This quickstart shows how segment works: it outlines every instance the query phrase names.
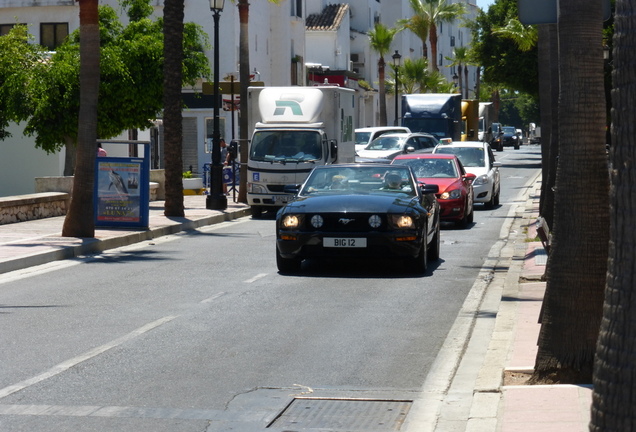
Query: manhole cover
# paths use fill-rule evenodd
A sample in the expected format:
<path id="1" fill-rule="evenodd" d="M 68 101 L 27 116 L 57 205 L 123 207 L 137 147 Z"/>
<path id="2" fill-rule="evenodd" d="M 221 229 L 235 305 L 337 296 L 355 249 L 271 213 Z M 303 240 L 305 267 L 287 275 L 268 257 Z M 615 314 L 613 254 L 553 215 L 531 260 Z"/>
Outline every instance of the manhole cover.
<path id="1" fill-rule="evenodd" d="M 399 431 L 413 402 L 411 401 L 361 400 L 351 399 L 327 399 L 295 398 L 287 407 L 268 427 L 285 428 L 290 430 L 311 429 L 376 432 Z"/>

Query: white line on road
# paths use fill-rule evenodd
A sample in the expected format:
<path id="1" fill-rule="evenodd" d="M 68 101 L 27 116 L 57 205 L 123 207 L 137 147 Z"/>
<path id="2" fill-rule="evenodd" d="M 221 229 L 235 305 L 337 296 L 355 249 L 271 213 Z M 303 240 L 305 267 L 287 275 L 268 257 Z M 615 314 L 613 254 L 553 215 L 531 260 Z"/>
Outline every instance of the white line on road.
<path id="1" fill-rule="evenodd" d="M 252 283 L 268 275 L 267 273 L 260 273 L 251 278 L 244 281 L 244 283 Z"/>
<path id="2" fill-rule="evenodd" d="M 208 298 L 201 301 L 200 303 L 209 303 L 222 296 L 227 293 L 224 292 L 220 292 Z"/>
<path id="3" fill-rule="evenodd" d="M 101 346 L 95 348 L 85 353 L 65 361 L 53 367 L 46 372 L 13 385 L 0 389 L 0 399 L 59 374 L 67 370 L 80 363 L 90 359 L 109 350 L 135 338 L 149 331 L 175 319 L 179 316 L 167 316 L 145 325 L 121 337 Z"/>

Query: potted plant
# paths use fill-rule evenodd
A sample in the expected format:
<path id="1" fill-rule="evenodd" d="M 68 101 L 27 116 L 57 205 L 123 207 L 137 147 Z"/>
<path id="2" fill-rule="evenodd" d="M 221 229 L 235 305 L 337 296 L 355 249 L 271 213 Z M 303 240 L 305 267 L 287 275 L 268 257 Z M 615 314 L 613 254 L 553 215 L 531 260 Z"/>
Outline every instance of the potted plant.
<path id="1" fill-rule="evenodd" d="M 183 189 L 189 191 L 194 190 L 198 193 L 203 187 L 203 179 L 199 177 L 194 177 L 191 171 L 187 171 L 183 173 L 182 179 L 183 185 Z"/>

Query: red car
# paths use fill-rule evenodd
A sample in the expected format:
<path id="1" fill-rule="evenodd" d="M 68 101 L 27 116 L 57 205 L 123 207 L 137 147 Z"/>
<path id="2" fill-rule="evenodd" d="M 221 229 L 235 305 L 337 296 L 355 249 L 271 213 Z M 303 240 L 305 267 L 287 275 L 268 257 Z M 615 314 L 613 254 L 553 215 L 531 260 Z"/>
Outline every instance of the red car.
<path id="1" fill-rule="evenodd" d="M 473 173 L 467 173 L 459 160 L 455 155 L 447 154 L 425 154 L 411 153 L 396 156 L 391 163 L 411 166 L 418 181 L 428 184 L 435 184 L 439 186 L 439 191 L 436 195 L 441 208 L 441 221 L 453 221 L 459 227 L 463 228 L 472 223 L 474 213 L 473 209 L 474 197 L 472 184 L 476 177 Z"/>

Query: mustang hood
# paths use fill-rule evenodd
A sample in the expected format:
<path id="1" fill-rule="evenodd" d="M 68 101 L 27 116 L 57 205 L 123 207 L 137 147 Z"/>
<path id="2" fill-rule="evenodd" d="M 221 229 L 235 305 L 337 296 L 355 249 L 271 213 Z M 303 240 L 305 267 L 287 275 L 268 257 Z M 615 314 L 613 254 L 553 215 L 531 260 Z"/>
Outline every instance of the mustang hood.
<path id="1" fill-rule="evenodd" d="M 320 213 L 327 213 L 336 212 L 341 213 L 348 212 L 353 213 L 357 212 L 390 213 L 404 213 L 407 208 L 415 207 L 417 203 L 416 197 L 392 196 L 390 192 L 386 194 L 371 195 L 363 194 L 333 195 L 302 197 L 288 204 L 284 209 L 285 212 Z"/>

